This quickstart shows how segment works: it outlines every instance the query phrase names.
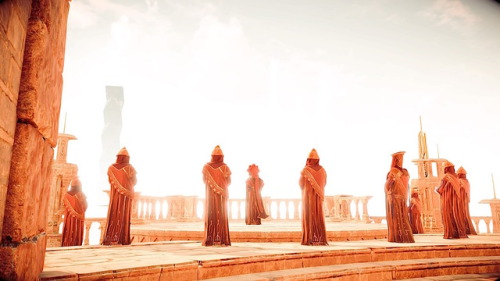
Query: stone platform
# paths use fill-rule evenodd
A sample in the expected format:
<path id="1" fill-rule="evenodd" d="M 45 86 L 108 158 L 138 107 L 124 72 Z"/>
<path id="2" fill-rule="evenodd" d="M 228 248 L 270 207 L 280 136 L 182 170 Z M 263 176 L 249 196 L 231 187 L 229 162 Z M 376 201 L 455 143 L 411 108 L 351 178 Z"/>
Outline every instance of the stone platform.
<path id="1" fill-rule="evenodd" d="M 300 242 L 302 235 L 301 221 L 297 220 L 285 221 L 287 220 L 264 220 L 261 225 L 247 225 L 242 221 L 231 221 L 229 225 L 231 241 L 234 242 Z M 204 222 L 200 221 L 196 222 L 171 222 L 153 223 L 132 225 L 131 230 L 131 234 L 134 238 L 133 243 L 168 241 L 202 241 L 204 233 Z M 369 224 L 357 222 L 350 223 L 346 222 L 326 222 L 327 237 L 329 241 L 351 241 L 362 240 L 383 239 L 387 239 L 387 226 L 384 224 Z"/>
<path id="2" fill-rule="evenodd" d="M 294 242 L 268 243 L 244 242 L 234 242 L 230 247 L 203 247 L 200 242 L 183 241 L 142 243 L 128 246 L 98 246 L 55 248 L 47 249 L 44 271 L 40 276 L 40 280 L 200 280 L 205 279 L 226 280 L 392 280 L 452 275 L 449 280 L 453 280 L 453 276 L 477 276 L 469 280 L 496 280 L 495 273 L 500 273 L 500 235 L 484 235 L 472 236 L 468 239 L 446 240 L 440 235 L 415 235 L 416 243 L 408 244 L 390 243 L 385 240 L 332 241 L 329 246 L 304 246 Z"/>

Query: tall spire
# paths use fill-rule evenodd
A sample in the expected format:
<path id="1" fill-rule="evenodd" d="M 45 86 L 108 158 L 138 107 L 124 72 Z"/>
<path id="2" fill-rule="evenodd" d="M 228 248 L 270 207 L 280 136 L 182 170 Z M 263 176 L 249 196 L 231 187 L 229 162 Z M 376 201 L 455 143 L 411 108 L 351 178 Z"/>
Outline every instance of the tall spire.
<path id="1" fill-rule="evenodd" d="M 423 132 L 422 127 L 422 119 L 420 115 L 420 131 L 418 136 L 419 142 L 419 158 L 422 159 L 428 159 L 428 151 L 426 139 L 426 134 Z"/>
<path id="2" fill-rule="evenodd" d="M 67 112 L 65 112 L 64 125 L 63 130 L 63 134 L 65 134 L 66 126 L 67 116 Z"/>
<path id="3" fill-rule="evenodd" d="M 493 189 L 494 199 L 497 199 L 496 194 L 495 185 L 494 181 L 493 174 L 491 174 L 492 180 Z"/>

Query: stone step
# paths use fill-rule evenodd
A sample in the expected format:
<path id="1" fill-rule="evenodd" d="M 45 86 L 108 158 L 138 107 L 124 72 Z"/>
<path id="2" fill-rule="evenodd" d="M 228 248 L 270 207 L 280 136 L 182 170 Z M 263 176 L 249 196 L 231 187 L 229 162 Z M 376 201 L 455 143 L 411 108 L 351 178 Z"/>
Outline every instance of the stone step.
<path id="1" fill-rule="evenodd" d="M 489 273 L 500 273 L 500 256 L 479 256 L 477 257 L 461 257 L 418 259 L 401 260 L 355 263 L 309 267 L 272 271 L 215 278 L 204 280 L 217 281 L 244 281 L 299 280 L 399 280 L 411 278 L 426 278 L 434 276 L 441 276 L 465 274 L 480 273 L 484 274 Z M 455 280 L 453 279 L 437 279 L 440 280 Z M 428 280 L 426 279 L 411 279 L 414 280 Z"/>
<path id="2" fill-rule="evenodd" d="M 438 276 L 418 278 L 406 279 L 402 279 L 405 281 L 451 281 L 449 280 L 458 281 L 496 281 L 500 280 L 500 273 L 487 273 L 483 274 L 464 274 L 450 275 Z"/>

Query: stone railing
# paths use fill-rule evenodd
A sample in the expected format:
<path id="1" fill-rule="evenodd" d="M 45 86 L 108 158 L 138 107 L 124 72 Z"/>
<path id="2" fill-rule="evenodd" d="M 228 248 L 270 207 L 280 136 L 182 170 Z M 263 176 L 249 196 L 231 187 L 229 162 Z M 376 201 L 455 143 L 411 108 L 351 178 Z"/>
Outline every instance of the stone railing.
<path id="1" fill-rule="evenodd" d="M 492 222 L 492 217 L 488 216 L 472 216 L 471 218 L 474 224 L 474 226 L 478 234 L 481 233 L 492 233 L 492 228 L 491 230 Z M 373 223 L 382 223 L 382 222 L 386 223 L 386 217 L 384 216 L 371 216 L 370 219 Z"/>
<path id="2" fill-rule="evenodd" d="M 97 230 L 99 234 L 98 234 L 100 238 L 99 239 L 98 244 L 101 244 L 103 240 L 104 230 L 106 226 L 106 218 L 85 218 L 85 223 L 84 238 L 83 245 L 90 245 L 91 228 L 93 224 L 96 224 Z"/>
<path id="3" fill-rule="evenodd" d="M 203 218 L 205 199 L 194 196 L 166 196 L 162 197 L 148 196 L 144 196 L 137 193 L 133 205 L 132 217 L 136 222 L 169 221 L 197 221 Z M 324 205 L 324 209 L 325 217 L 333 221 L 353 221 L 370 223 L 367 204 L 372 196 L 333 195 L 335 196 L 325 196 Z M 288 220 L 299 220 L 301 213 L 301 199 L 292 198 L 288 199 L 264 197 L 263 201 L 266 212 L 271 216 L 267 219 Z M 245 218 L 246 204 L 246 199 L 230 198 L 228 201 L 228 212 L 230 220 L 242 220 Z M 354 213 L 352 210 L 354 206 Z"/>
<path id="4" fill-rule="evenodd" d="M 471 218 L 473 222 L 478 233 L 492 233 L 491 226 L 492 221 L 492 217 L 484 216 L 471 216 Z M 484 222 L 484 224 L 486 228 L 486 232 L 480 232 L 481 226 L 481 222 Z"/>

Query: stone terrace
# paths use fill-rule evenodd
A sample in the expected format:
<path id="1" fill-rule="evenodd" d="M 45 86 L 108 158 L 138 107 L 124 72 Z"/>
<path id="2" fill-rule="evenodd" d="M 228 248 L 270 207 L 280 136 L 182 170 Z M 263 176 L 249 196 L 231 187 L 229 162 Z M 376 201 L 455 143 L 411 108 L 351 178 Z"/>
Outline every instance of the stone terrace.
<path id="1" fill-rule="evenodd" d="M 328 279 L 349 280 L 386 280 L 416 278 L 443 275 L 499 273 L 500 269 L 500 235 L 484 235 L 472 236 L 468 239 L 446 240 L 439 235 L 417 235 L 415 244 L 390 243 L 384 240 L 371 240 L 340 242 L 331 242 L 329 246 L 303 246 L 296 242 L 278 243 L 268 243 L 238 242 L 229 247 L 203 247 L 199 242 L 187 241 L 145 243 L 126 246 L 97 246 L 62 248 L 53 248 L 47 250 L 44 270 L 40 280 L 197 280 L 215 278 L 222 280 L 310 280 Z"/>

